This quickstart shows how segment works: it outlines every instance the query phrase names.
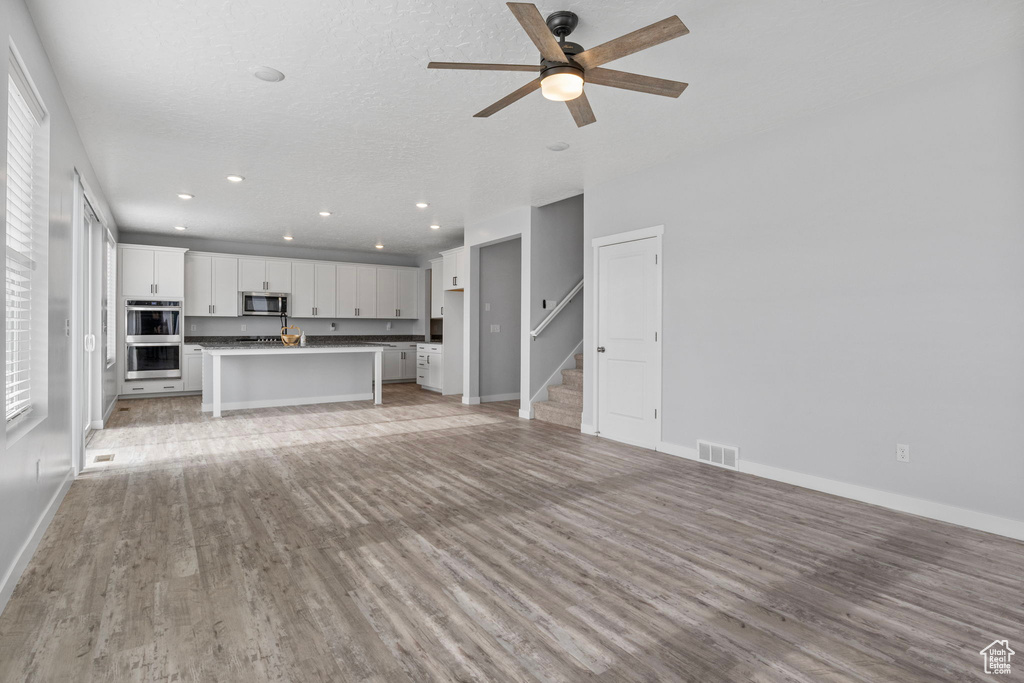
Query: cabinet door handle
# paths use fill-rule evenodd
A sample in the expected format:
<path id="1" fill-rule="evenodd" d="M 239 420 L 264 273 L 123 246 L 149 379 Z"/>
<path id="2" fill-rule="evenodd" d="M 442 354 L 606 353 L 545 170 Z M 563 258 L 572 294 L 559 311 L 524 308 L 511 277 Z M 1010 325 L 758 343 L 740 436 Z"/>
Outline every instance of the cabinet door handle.
<path id="1" fill-rule="evenodd" d="M 440 310 L 441 315 L 443 318 L 443 313 L 444 307 L 442 306 L 441 305 Z"/>

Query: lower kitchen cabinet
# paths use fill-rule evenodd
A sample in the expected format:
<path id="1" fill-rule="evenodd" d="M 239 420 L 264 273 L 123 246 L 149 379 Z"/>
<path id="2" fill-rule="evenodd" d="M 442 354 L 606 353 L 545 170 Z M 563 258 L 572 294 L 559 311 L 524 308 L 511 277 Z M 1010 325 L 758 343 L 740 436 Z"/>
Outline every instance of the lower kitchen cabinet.
<path id="1" fill-rule="evenodd" d="M 416 367 L 416 344 L 400 345 L 398 349 L 385 349 L 382 354 L 382 372 L 384 381 L 410 381 L 416 379 L 417 374 Z"/>
<path id="2" fill-rule="evenodd" d="M 202 391 L 202 386 L 203 380 L 202 371 L 203 359 L 201 347 L 186 345 L 184 349 L 182 374 L 184 384 L 183 391 Z"/>
<path id="3" fill-rule="evenodd" d="M 418 344 L 416 354 L 416 382 L 424 388 L 440 392 L 443 384 L 443 346 L 436 344 Z"/>

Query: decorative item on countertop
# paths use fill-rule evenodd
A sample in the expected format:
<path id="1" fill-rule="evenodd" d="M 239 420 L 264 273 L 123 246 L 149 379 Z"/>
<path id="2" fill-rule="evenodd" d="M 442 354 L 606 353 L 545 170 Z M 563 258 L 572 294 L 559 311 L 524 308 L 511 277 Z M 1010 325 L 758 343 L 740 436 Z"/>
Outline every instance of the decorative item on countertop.
<path id="1" fill-rule="evenodd" d="M 304 332 L 302 332 L 300 336 L 300 346 L 302 347 L 306 347 L 306 336 Z"/>
<path id="2" fill-rule="evenodd" d="M 281 337 L 282 341 L 285 346 L 297 346 L 303 331 L 298 326 L 290 325 L 281 328 Z M 297 330 L 297 333 L 287 333 L 286 330 Z"/>

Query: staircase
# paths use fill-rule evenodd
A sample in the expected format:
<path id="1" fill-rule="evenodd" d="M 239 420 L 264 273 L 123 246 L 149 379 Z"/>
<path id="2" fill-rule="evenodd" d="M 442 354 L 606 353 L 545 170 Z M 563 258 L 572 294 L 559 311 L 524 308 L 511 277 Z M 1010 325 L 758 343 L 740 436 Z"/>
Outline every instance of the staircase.
<path id="1" fill-rule="evenodd" d="M 548 400 L 533 405 L 535 419 L 554 424 L 572 428 L 579 431 L 581 426 L 583 399 L 583 353 L 575 355 L 576 367 L 572 369 L 565 369 L 561 370 L 562 380 L 562 385 L 552 385 L 548 387 Z"/>

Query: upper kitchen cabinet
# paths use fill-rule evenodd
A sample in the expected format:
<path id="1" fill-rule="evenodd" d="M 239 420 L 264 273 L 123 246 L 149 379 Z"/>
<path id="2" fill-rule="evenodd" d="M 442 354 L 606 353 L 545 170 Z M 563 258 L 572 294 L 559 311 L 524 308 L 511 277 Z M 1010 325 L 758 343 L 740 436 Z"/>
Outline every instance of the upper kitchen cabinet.
<path id="1" fill-rule="evenodd" d="M 441 253 L 443 260 L 444 284 L 444 290 L 449 291 L 456 290 L 460 291 L 464 290 L 465 284 L 468 280 L 468 253 L 465 247 L 450 250 Z"/>
<path id="2" fill-rule="evenodd" d="M 184 256 L 186 249 L 129 245 L 119 245 L 119 254 L 121 292 L 122 296 L 140 297 L 157 296 L 161 298 L 180 298 L 184 296 Z"/>
<path id="3" fill-rule="evenodd" d="M 337 284 L 337 266 L 330 264 L 297 261 L 292 263 L 292 284 L 290 302 L 290 316 L 298 318 L 336 318 Z"/>
<path id="4" fill-rule="evenodd" d="M 351 264 L 341 264 L 336 267 L 337 284 L 336 317 L 341 318 L 373 318 L 377 316 L 377 270 L 375 266 Z"/>
<path id="5" fill-rule="evenodd" d="M 184 314 L 188 316 L 201 317 L 238 317 L 238 259 L 234 257 L 188 252 L 184 260 L 185 286 Z"/>
<path id="6" fill-rule="evenodd" d="M 431 285 L 430 318 L 441 318 L 443 315 L 443 299 L 444 285 L 443 262 L 443 258 L 439 258 L 430 261 L 431 271 Z"/>
<path id="7" fill-rule="evenodd" d="M 417 281 L 418 269 L 400 268 L 377 267 L 377 318 L 417 319 L 418 315 L 417 306 Z"/>
<path id="8" fill-rule="evenodd" d="M 245 292 L 256 291 L 282 293 L 290 293 L 292 285 L 292 262 L 284 260 L 249 258 L 240 258 L 238 264 L 238 291 Z"/>

